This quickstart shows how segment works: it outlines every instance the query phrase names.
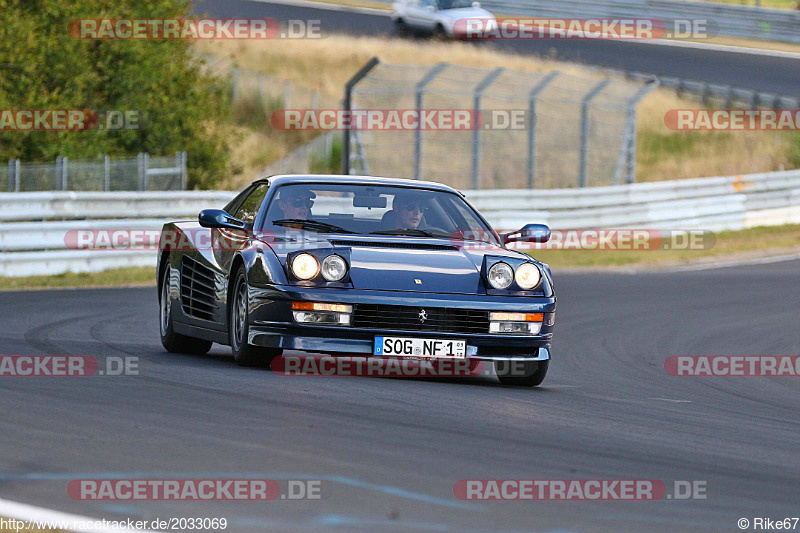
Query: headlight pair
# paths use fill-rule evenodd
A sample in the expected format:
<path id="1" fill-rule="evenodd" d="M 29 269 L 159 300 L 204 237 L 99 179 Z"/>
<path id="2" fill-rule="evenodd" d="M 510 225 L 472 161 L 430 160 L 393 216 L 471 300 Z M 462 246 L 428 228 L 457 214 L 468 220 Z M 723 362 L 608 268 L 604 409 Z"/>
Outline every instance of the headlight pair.
<path id="1" fill-rule="evenodd" d="M 533 288 L 538 285 L 541 280 L 541 273 L 538 267 L 531 263 L 523 263 L 514 271 L 506 262 L 497 262 L 488 270 L 488 280 L 491 286 L 496 289 L 506 289 L 511 286 L 512 282 L 516 281 L 520 288 L 527 290 Z"/>
<path id="2" fill-rule="evenodd" d="M 294 257 L 291 264 L 292 273 L 300 280 L 310 280 L 316 277 L 321 273 L 323 278 L 330 282 L 341 281 L 346 276 L 348 268 L 347 263 L 344 258 L 336 254 L 331 254 L 324 258 L 321 264 L 316 257 L 308 253 L 302 253 Z"/>

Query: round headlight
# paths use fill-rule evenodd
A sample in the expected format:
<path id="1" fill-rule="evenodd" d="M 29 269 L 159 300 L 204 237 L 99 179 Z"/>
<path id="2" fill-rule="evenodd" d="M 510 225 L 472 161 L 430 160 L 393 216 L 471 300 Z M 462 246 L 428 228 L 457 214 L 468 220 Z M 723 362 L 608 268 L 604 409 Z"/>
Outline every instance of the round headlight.
<path id="1" fill-rule="evenodd" d="M 537 266 L 531 263 L 524 263 L 518 267 L 515 274 L 515 279 L 518 285 L 523 289 L 530 289 L 538 285 L 541 279 L 541 274 Z"/>
<path id="2" fill-rule="evenodd" d="M 305 280 L 309 280 L 318 275 L 320 267 L 319 263 L 315 257 L 307 253 L 303 253 L 296 256 L 292 262 L 292 272 L 298 279 Z"/>
<path id="3" fill-rule="evenodd" d="M 322 275 L 327 281 L 339 281 L 344 278 L 347 272 L 347 263 L 341 256 L 333 254 L 328 256 L 323 260 L 321 269 Z"/>
<path id="4" fill-rule="evenodd" d="M 488 276 L 489 283 L 496 289 L 505 289 L 510 286 L 514 278 L 514 273 L 511 267 L 507 264 L 503 262 L 498 262 L 489 269 Z"/>

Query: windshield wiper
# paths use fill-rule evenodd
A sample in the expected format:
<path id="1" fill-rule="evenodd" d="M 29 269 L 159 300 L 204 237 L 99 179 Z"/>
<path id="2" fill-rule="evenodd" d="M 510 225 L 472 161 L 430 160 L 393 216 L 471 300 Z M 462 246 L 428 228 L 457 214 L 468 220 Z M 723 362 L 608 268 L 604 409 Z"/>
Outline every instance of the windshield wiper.
<path id="1" fill-rule="evenodd" d="M 305 229 L 321 232 L 352 234 L 353 232 L 342 227 L 314 220 L 298 219 L 281 219 L 272 222 L 274 225 L 285 226 L 299 226 Z"/>
<path id="2" fill-rule="evenodd" d="M 436 238 L 441 237 L 448 238 L 450 236 L 442 232 L 436 232 L 436 233 L 420 229 L 390 229 L 386 230 L 381 230 L 370 232 L 370 234 L 379 235 L 394 235 L 411 236 L 432 237 Z"/>

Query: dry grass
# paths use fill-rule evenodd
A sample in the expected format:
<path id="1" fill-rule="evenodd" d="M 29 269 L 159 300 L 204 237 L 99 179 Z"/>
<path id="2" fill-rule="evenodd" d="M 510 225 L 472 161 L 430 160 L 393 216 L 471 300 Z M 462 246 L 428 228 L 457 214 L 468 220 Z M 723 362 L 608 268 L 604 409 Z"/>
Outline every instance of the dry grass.
<path id="1" fill-rule="evenodd" d="M 443 61 L 458 65 L 493 68 L 499 65 L 518 71 L 540 73 L 556 70 L 585 78 L 600 78 L 604 75 L 597 70 L 540 58 L 477 47 L 469 43 L 363 37 L 333 36 L 320 40 L 229 41 L 200 43 L 202 50 L 234 60 L 243 66 L 341 99 L 345 82 L 374 55 L 391 64 L 433 65 Z M 637 181 L 652 181 L 720 175 L 730 175 L 780 170 L 800 167 L 800 135 L 789 132 L 678 132 L 667 129 L 663 119 L 668 110 L 700 107 L 694 99 L 679 99 L 672 90 L 656 89 L 642 103 L 639 107 L 637 152 Z M 257 133 L 240 130 L 245 139 L 234 146 L 238 169 L 225 184 L 240 185 L 252 177 L 260 164 L 271 162 L 285 154 L 297 139 L 287 139 L 287 134 L 266 128 Z"/>

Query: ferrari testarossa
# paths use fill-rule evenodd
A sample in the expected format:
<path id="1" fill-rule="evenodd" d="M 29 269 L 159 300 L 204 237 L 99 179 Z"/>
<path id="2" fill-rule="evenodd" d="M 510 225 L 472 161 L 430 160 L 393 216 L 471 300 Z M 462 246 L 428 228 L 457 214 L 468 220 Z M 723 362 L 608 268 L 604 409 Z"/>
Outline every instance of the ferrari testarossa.
<path id="1" fill-rule="evenodd" d="M 222 209 L 202 210 L 197 221 L 166 223 L 161 234 L 157 277 L 159 292 L 161 342 L 168 352 L 206 353 L 214 342 L 230 346 L 239 365 L 265 365 L 288 349 L 341 356 L 396 358 L 450 358 L 492 362 L 501 384 L 539 386 L 548 371 L 556 303 L 550 267 L 506 245 L 513 242 L 546 242 L 551 234 L 546 225 L 532 224 L 500 236 L 458 190 L 441 184 L 411 180 L 349 176 L 285 175 L 255 181 Z"/>

